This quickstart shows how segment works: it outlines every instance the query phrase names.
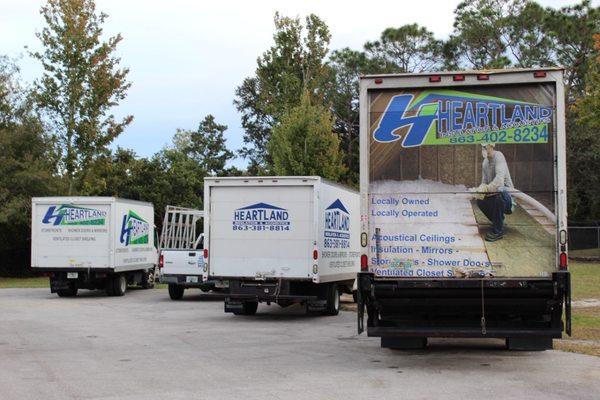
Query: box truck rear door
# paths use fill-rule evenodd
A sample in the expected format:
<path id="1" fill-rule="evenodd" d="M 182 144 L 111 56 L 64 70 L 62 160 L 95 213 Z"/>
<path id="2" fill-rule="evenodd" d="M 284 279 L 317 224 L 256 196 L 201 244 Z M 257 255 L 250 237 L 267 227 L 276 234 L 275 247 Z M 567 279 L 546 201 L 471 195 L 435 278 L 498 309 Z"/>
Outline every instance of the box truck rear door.
<path id="1" fill-rule="evenodd" d="M 314 236 L 314 190 L 312 186 L 216 186 L 211 188 L 210 199 L 210 223 L 209 266 L 211 276 L 234 277 L 247 277 L 306 278 L 310 276 Z"/>
<path id="2" fill-rule="evenodd" d="M 102 204 L 71 204 L 57 202 L 59 203 L 41 203 L 36 205 L 34 218 L 35 240 L 36 267 L 43 268 L 62 268 L 66 267 L 81 268 L 108 268 L 110 263 L 109 233 L 110 229 L 110 204 L 106 203 Z"/>

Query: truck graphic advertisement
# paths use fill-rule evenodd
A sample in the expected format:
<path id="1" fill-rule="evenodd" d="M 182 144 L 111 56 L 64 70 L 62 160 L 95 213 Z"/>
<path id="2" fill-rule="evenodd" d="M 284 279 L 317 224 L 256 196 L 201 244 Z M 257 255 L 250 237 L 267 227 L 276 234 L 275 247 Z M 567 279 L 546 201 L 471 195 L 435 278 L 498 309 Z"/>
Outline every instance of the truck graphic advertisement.
<path id="1" fill-rule="evenodd" d="M 345 249 L 350 247 L 350 214 L 340 199 L 336 199 L 325 211 L 324 248 L 340 249 Z"/>
<path id="2" fill-rule="evenodd" d="M 150 225 L 145 220 L 133 211 L 129 210 L 127 214 L 123 215 L 120 239 L 120 242 L 126 246 L 133 245 L 148 244 L 149 242 Z"/>
<path id="3" fill-rule="evenodd" d="M 289 211 L 283 208 L 262 202 L 243 207 L 235 210 L 233 216 L 233 230 L 241 230 L 262 231 L 266 230 L 275 231 L 290 231 L 290 218 Z"/>
<path id="4" fill-rule="evenodd" d="M 571 296 L 568 263 L 565 98 L 563 69 L 557 68 L 375 75 L 360 77 L 360 114 L 361 270 L 357 279 L 358 332 L 367 331 L 369 337 L 379 337 L 383 348 L 412 349 L 426 347 L 431 337 L 505 338 L 507 349 L 538 350 L 553 348 L 552 340 L 571 333 Z"/>
<path id="5" fill-rule="evenodd" d="M 107 213 L 106 211 L 92 208 L 79 207 L 74 205 L 63 204 L 59 206 L 53 205 L 48 207 L 47 211 L 42 220 L 42 224 L 50 224 L 55 226 L 62 225 L 105 225 Z"/>
<path id="6" fill-rule="evenodd" d="M 425 90 L 417 94 L 410 93 L 394 95 L 389 101 L 376 129 L 373 133 L 373 138 L 381 143 L 393 142 L 402 138 L 398 131 L 402 128 L 407 127 L 402 143 L 405 148 L 426 145 L 438 145 L 484 143 L 548 143 L 548 127 L 553 117 L 553 111 L 551 106 L 499 97 L 487 96 L 479 94 L 454 90 Z"/>
<path id="7" fill-rule="evenodd" d="M 435 89 L 412 89 L 371 91 L 369 97 L 370 143 L 368 216 L 369 220 L 369 260 L 376 277 L 396 277 L 532 276 L 547 277 L 556 269 L 556 229 L 553 156 L 554 142 L 554 89 L 551 85 L 531 84 L 524 86 L 472 87 L 461 90 Z M 515 256 L 515 248 L 522 250 Z"/>

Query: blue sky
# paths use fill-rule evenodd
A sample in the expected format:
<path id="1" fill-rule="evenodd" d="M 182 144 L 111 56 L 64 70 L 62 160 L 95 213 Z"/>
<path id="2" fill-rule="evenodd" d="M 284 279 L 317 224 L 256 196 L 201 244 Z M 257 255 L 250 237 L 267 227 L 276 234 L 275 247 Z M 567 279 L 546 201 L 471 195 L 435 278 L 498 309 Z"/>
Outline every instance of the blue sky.
<path id="1" fill-rule="evenodd" d="M 239 115 L 233 105 L 235 87 L 254 71 L 257 57 L 271 45 L 274 27 L 272 22 L 275 11 L 287 16 L 302 16 L 312 12 L 324 19 L 332 32 L 331 49 L 346 47 L 360 49 L 365 41 L 376 39 L 384 28 L 417 22 L 425 26 L 443 39 L 452 32 L 453 12 L 459 0 L 382 1 L 376 2 L 357 1 L 273 0 L 240 1 L 222 0 L 214 2 L 174 0 L 167 1 L 117 0 L 96 0 L 97 8 L 109 15 L 105 30 L 106 35 L 121 33 L 124 38 L 119 47 L 122 65 L 130 68 L 129 78 L 133 84 L 126 99 L 114 112 L 116 116 L 134 114 L 134 121 L 114 143 L 135 150 L 140 156 L 150 156 L 169 143 L 177 128 L 194 129 L 205 115 L 213 114 L 218 122 L 229 126 L 226 134 L 228 146 L 234 150 L 241 147 L 243 131 Z M 24 46 L 36 49 L 39 43 L 34 33 L 43 27 L 39 9 L 44 2 L 40 0 L 0 0 L 0 53 L 17 59 L 24 81 L 31 81 L 41 74 L 41 69 L 38 63 L 27 56 Z M 573 4 L 573 1 L 547 0 L 539 3 L 556 7 Z M 232 164 L 242 168 L 247 163 L 242 159 L 237 159 Z"/>

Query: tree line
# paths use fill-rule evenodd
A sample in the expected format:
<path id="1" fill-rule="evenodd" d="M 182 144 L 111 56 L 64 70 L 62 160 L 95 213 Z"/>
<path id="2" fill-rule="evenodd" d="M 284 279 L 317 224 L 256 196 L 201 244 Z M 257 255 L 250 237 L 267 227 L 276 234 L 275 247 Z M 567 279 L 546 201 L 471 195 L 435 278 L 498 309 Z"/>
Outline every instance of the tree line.
<path id="1" fill-rule="evenodd" d="M 211 114 L 201 117 L 197 129 L 180 129 L 173 133 L 171 143 L 150 157 L 139 157 L 133 150 L 110 146 L 136 116 L 116 119 L 112 112 L 126 96 L 131 83 L 115 52 L 122 39 L 121 35 L 105 38 L 102 28 L 108 16 L 96 9 L 94 0 L 47 0 L 40 13 L 46 25 L 37 35 L 42 49 L 29 55 L 41 63 L 43 74 L 33 82 L 23 83 L 15 61 L 0 56 L 0 197 L 4 205 L 0 212 L 0 274 L 22 274 L 29 262 L 30 201 L 33 196 L 64 195 L 116 196 L 153 202 L 159 224 L 166 204 L 201 208 L 204 175 L 318 175 L 357 187 L 359 170 L 358 115 L 358 79 L 362 74 L 523 67 L 565 66 L 566 74 L 569 211 L 571 220 L 600 220 L 600 140 L 597 134 L 600 123 L 600 10 L 587 1 L 559 9 L 545 8 L 530 0 L 466 0 L 454 10 L 454 29 L 448 38 L 437 38 L 427 28 L 416 23 L 384 29 L 379 38 L 366 41 L 362 49 L 330 49 L 331 32 L 325 21 L 313 14 L 300 18 L 275 14 L 273 44 L 258 57 L 254 74 L 244 79 L 236 89 L 233 104 L 241 115 L 244 145 L 237 153 L 227 148 L 225 136 L 227 126 L 218 123 Z M 228 166 L 235 157 L 242 157 L 249 163 L 245 171 Z"/>

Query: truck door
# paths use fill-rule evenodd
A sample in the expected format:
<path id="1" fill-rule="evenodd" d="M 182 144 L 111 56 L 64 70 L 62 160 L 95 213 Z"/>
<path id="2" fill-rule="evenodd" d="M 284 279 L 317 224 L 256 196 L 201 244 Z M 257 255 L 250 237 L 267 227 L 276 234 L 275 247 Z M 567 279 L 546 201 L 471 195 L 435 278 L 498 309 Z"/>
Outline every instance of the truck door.
<path id="1" fill-rule="evenodd" d="M 312 186 L 255 186 L 213 186 L 210 195 L 210 244 L 209 248 L 210 272 L 212 276 L 282 278 L 306 278 L 310 276 L 311 260 L 314 243 L 314 190 Z"/>

